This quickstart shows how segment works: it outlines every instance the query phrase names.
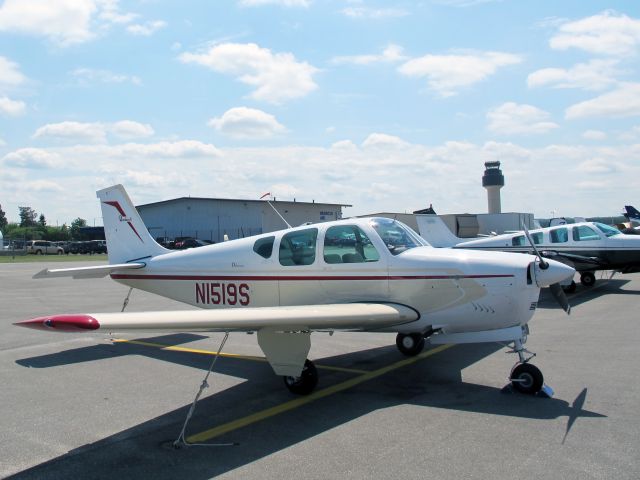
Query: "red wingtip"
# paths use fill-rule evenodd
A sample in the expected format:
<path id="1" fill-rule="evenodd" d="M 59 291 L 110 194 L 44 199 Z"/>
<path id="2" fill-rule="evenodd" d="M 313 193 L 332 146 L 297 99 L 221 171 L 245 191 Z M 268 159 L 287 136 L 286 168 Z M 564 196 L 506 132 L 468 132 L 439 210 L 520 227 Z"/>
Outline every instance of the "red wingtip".
<path id="1" fill-rule="evenodd" d="M 37 318 L 14 323 L 14 325 L 29 328 L 41 330 L 51 330 L 69 332 L 78 331 L 95 330 L 101 327 L 99 323 L 95 318 L 88 315 L 79 314 L 73 315 L 57 315 Z"/>

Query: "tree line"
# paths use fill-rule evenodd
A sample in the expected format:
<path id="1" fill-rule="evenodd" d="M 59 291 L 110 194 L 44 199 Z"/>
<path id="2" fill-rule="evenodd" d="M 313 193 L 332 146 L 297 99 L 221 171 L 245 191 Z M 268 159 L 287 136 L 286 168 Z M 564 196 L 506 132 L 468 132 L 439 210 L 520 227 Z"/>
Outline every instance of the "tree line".
<path id="1" fill-rule="evenodd" d="M 43 213 L 38 214 L 35 210 L 30 207 L 18 207 L 19 211 L 20 223 L 8 222 L 7 217 L 0 204 L 0 230 L 6 238 L 23 238 L 27 240 L 40 239 L 44 239 L 54 241 L 65 241 L 82 239 L 80 228 L 87 226 L 86 220 L 79 217 L 72 221 L 70 225 L 54 226 L 47 225 L 46 218 Z"/>

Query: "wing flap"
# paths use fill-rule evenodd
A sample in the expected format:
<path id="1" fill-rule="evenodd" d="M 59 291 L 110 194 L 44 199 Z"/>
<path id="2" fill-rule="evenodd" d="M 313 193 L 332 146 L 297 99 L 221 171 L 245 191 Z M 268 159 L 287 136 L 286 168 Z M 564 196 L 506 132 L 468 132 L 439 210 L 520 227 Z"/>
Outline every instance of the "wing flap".
<path id="1" fill-rule="evenodd" d="M 146 263 L 135 263 L 117 264 L 94 266 L 58 269 L 50 269 L 46 268 L 35 274 L 32 278 L 36 279 L 62 277 L 71 277 L 75 279 L 102 278 L 116 271 L 131 269 L 139 269 L 145 267 Z"/>
<path id="2" fill-rule="evenodd" d="M 275 327 L 284 331 L 305 330 L 374 330 L 414 321 L 419 318 L 419 314 L 411 308 L 397 304 L 353 303 L 346 304 L 311 305 L 297 306 L 169 311 L 81 314 L 41 317 L 16 323 L 15 325 L 43 330 L 73 331 L 94 330 L 120 331 L 133 330 L 158 330 L 179 332 L 196 331 L 253 331 L 268 327 Z"/>

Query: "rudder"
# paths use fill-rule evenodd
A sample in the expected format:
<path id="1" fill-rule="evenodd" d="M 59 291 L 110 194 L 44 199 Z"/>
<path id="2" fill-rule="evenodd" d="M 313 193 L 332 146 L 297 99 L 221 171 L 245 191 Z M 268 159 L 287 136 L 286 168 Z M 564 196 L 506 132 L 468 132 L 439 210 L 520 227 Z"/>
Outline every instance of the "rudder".
<path id="1" fill-rule="evenodd" d="M 108 252 L 109 264 L 115 264 L 124 263 L 143 258 L 150 257 L 170 252 L 158 244 L 149 233 L 133 203 L 122 185 L 116 185 L 95 192 L 100 200 Z"/>

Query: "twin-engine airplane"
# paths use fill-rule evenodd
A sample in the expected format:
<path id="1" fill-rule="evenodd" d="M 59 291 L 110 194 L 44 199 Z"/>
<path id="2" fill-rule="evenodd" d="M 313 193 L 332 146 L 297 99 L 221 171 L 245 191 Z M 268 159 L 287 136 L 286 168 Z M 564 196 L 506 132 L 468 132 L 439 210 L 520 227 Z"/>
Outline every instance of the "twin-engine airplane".
<path id="1" fill-rule="evenodd" d="M 317 370 L 308 358 L 311 331 L 341 331 L 397 332 L 397 348 L 407 356 L 419 354 L 428 336 L 432 344 L 490 342 L 512 342 L 520 360 L 510 374 L 514 388 L 525 393 L 537 393 L 543 386 L 543 374 L 525 358 L 524 344 L 529 331 L 528 323 L 535 311 L 541 287 L 552 285 L 574 274 L 573 267 L 528 255 L 433 248 L 411 229 L 398 221 L 384 218 L 358 218 L 303 226 L 184 251 L 168 251 L 153 240 L 123 187 L 118 185 L 96 192 L 101 204 L 110 265 L 41 271 L 34 278 L 69 276 L 82 279 L 109 275 L 117 282 L 202 308 L 198 310 L 134 313 L 101 313 L 54 315 L 18 322 L 19 326 L 54 331 L 118 331 L 133 330 L 257 332 L 258 343 L 276 374 L 283 376 L 286 386 L 294 393 L 309 394 L 317 384 Z"/>
<path id="2" fill-rule="evenodd" d="M 531 253 L 535 245 L 543 257 L 554 259 L 571 266 L 580 272 L 581 283 L 585 286 L 593 286 L 596 280 L 594 271 L 611 270 L 623 273 L 632 273 L 640 271 L 640 236 L 622 234 L 618 229 L 598 222 L 583 222 L 572 224 L 567 224 L 532 230 L 530 234 L 533 244 L 529 243 L 525 231 L 514 232 L 475 239 L 465 239 L 455 236 L 438 216 L 432 215 L 419 215 L 417 219 L 420 233 L 432 246 L 497 251 Z M 570 290 L 575 288 L 575 283 L 571 282 Z"/>

